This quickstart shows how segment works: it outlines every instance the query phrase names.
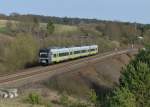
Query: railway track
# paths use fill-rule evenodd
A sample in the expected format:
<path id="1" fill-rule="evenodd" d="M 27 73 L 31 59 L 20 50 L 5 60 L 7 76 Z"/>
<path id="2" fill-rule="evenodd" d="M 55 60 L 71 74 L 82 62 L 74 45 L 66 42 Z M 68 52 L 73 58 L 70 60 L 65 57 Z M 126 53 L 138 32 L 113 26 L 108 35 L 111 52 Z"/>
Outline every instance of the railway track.
<path id="1" fill-rule="evenodd" d="M 66 62 L 53 65 L 44 67 L 37 67 L 25 70 L 22 71 L 17 73 L 4 75 L 5 76 L 0 76 L 0 87 L 17 87 L 22 85 L 25 84 L 32 82 L 37 82 L 35 81 L 43 80 L 50 77 L 61 73 L 68 72 L 73 70 L 78 69 L 92 62 L 94 62 L 110 57 L 121 54 L 133 52 L 137 52 L 139 50 L 135 49 L 128 49 L 124 50 L 112 52 L 108 52 L 103 54 L 98 54 L 94 56 L 87 57 L 75 60 Z"/>

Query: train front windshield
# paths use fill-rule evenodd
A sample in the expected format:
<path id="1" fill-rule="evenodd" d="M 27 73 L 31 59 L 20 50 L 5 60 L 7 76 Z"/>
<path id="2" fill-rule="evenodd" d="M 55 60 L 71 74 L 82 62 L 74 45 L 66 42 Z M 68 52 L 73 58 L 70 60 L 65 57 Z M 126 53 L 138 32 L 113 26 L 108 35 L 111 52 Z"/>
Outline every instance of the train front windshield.
<path id="1" fill-rule="evenodd" d="M 44 64 L 48 64 L 49 60 L 49 50 L 47 49 L 41 49 L 39 53 L 39 63 Z"/>
<path id="2" fill-rule="evenodd" d="M 48 57 L 48 53 L 45 53 L 41 52 L 40 54 L 40 58 L 47 58 Z"/>
<path id="3" fill-rule="evenodd" d="M 49 50 L 47 49 L 41 49 L 39 53 L 39 57 L 42 58 L 48 58 L 48 56 Z"/>

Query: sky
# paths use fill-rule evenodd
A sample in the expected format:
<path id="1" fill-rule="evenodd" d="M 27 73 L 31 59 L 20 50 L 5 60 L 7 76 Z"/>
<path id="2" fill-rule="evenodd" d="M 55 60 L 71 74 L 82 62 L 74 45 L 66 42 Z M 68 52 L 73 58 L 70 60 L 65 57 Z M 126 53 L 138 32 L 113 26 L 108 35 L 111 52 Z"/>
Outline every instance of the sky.
<path id="1" fill-rule="evenodd" d="M 122 21 L 129 22 L 134 22 L 150 24 L 150 0 L 0 0 L 0 13 L 9 14 L 13 12 L 16 12 L 22 14 L 33 14 L 49 16 L 55 16 L 66 17 L 64 16 L 70 17 L 89 18 L 94 18 L 102 20 Z"/>

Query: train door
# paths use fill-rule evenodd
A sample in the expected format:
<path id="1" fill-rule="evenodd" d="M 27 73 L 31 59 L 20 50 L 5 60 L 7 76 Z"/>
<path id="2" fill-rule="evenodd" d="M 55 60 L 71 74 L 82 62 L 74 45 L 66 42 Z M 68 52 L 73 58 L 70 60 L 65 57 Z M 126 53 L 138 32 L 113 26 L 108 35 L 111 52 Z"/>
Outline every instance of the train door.
<path id="1" fill-rule="evenodd" d="M 49 51 L 48 58 L 48 64 L 51 64 L 52 63 L 52 59 L 53 55 L 51 51 Z"/>

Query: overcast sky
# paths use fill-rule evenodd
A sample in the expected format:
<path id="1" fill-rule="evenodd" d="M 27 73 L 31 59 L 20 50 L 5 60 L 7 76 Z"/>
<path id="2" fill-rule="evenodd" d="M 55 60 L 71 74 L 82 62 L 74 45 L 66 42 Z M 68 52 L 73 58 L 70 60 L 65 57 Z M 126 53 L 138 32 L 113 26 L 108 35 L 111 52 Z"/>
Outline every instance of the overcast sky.
<path id="1" fill-rule="evenodd" d="M 58 16 L 65 17 L 63 16 L 74 17 L 91 18 L 95 18 L 105 20 L 109 20 L 128 21 L 132 22 L 149 23 L 150 25 L 150 0 L 0 0 L 0 13 L 11 14 L 9 13 L 15 12 L 23 14 L 36 14 L 41 15 Z"/>

